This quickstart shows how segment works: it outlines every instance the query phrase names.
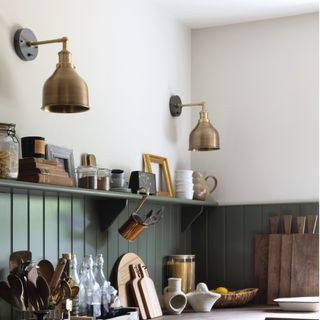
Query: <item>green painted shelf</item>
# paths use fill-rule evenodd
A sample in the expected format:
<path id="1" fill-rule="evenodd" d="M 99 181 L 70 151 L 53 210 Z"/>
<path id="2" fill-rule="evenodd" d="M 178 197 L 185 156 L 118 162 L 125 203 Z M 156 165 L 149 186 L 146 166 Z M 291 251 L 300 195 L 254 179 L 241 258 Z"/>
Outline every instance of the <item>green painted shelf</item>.
<path id="1" fill-rule="evenodd" d="M 43 192 L 62 194 L 70 194 L 74 196 L 80 196 L 93 199 L 96 205 L 96 209 L 101 219 L 101 230 L 103 231 L 107 229 L 122 210 L 126 207 L 128 200 L 137 201 L 142 200 L 142 195 L 108 191 L 102 191 L 72 187 L 68 187 L 45 184 L 26 182 L 12 180 L 0 179 L 0 192 L 9 192 L 13 193 L 38 191 Z M 157 205 L 175 205 L 180 206 L 183 212 L 183 216 L 181 226 L 182 231 L 183 231 L 190 227 L 193 222 L 198 216 L 202 214 L 204 207 L 217 207 L 218 203 L 210 200 L 204 201 L 165 197 L 153 196 L 149 196 L 147 202 L 147 203 Z"/>

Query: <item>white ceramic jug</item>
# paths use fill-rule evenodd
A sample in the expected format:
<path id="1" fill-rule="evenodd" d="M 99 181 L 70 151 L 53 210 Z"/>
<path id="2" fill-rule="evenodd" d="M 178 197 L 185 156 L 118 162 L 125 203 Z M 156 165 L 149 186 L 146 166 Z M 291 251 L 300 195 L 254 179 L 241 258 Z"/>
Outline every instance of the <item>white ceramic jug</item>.
<path id="1" fill-rule="evenodd" d="M 169 278 L 168 281 L 168 286 L 164 288 L 164 303 L 167 310 L 170 314 L 179 314 L 183 311 L 186 306 L 187 302 L 187 297 L 181 289 L 181 278 Z"/>

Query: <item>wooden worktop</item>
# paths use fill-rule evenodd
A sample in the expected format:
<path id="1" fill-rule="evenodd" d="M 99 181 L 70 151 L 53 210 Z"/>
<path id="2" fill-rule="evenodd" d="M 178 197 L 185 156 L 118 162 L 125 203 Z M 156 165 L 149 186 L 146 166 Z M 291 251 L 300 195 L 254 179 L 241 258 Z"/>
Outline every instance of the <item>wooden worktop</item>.
<path id="1" fill-rule="evenodd" d="M 180 315 L 165 315 L 155 319 L 164 320 L 187 320 L 202 319 L 225 320 L 249 320 L 282 319 L 319 319 L 319 312 L 289 312 L 281 311 L 279 307 L 261 306 L 245 306 L 247 307 L 235 308 L 220 308 L 214 309 L 208 313 L 199 313 L 187 312 Z"/>

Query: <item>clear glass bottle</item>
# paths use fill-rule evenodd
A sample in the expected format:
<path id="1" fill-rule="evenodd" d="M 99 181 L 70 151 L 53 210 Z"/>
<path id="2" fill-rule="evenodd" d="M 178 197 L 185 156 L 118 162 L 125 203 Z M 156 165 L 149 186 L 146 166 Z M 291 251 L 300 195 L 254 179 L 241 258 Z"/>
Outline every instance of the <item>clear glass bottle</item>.
<path id="1" fill-rule="evenodd" d="M 72 254 L 71 260 L 70 263 L 70 276 L 72 280 L 74 283 L 74 285 L 79 286 L 80 282 L 77 270 L 77 259 L 75 254 Z M 79 316 L 80 312 L 79 307 L 79 295 L 78 295 L 73 299 L 72 304 L 72 310 L 71 315 L 75 316 Z"/>
<path id="2" fill-rule="evenodd" d="M 82 283 L 85 294 L 84 293 L 86 308 L 86 315 L 89 316 L 96 317 L 100 316 L 101 312 L 101 290 L 99 285 L 95 279 L 93 272 L 93 262 L 92 255 L 87 255 L 89 256 L 85 256 L 84 260 L 85 272 L 83 276 L 83 280 Z"/>
<path id="3" fill-rule="evenodd" d="M 18 170 L 19 148 L 19 143 L 17 138 L 15 134 L 15 124 L 0 123 L 0 178 L 7 179 L 17 179 L 18 175 Z"/>
<path id="4" fill-rule="evenodd" d="M 98 283 L 100 287 L 101 293 L 101 313 L 102 317 L 106 317 L 108 312 L 108 308 L 109 302 L 107 294 L 107 287 L 108 287 L 103 270 L 104 261 L 103 256 L 102 254 L 98 254 L 96 255 L 95 264 L 95 268 L 94 272 L 95 278 Z"/>

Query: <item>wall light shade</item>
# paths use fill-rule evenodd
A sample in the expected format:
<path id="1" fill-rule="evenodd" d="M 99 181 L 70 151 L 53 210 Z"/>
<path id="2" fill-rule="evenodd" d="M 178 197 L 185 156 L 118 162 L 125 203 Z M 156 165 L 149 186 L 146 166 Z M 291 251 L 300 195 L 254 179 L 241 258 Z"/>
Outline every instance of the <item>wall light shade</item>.
<path id="1" fill-rule="evenodd" d="M 213 127 L 209 120 L 205 102 L 194 103 L 188 104 L 182 104 L 179 96 L 172 96 L 169 103 L 171 115 L 175 117 L 180 116 L 183 107 L 188 107 L 201 106 L 202 108 L 200 113 L 200 117 L 196 126 L 191 132 L 189 138 L 189 151 L 211 151 L 220 149 L 220 140 L 218 131 Z"/>
<path id="2" fill-rule="evenodd" d="M 85 82 L 77 73 L 72 65 L 65 65 L 59 63 L 54 73 L 48 78 L 43 87 L 43 95 L 42 110 L 44 111 L 58 113 L 74 113 L 83 112 L 89 110 L 88 88 Z"/>
<path id="3" fill-rule="evenodd" d="M 67 49 L 67 43 L 68 39 L 65 37 L 57 39 L 41 41 L 37 41 L 35 36 L 30 29 L 20 29 L 15 32 L 14 42 L 16 53 L 22 60 L 27 61 L 33 60 L 36 58 L 38 51 L 38 45 L 53 43 L 63 43 L 63 49 L 58 53 L 59 57 L 59 61 L 54 72 L 45 83 L 43 89 L 43 95 L 42 110 L 44 111 L 58 113 L 77 113 L 87 111 L 89 110 L 89 103 L 88 88 L 85 82 L 77 73 L 73 64 L 72 63 L 71 54 Z"/>
<path id="4" fill-rule="evenodd" d="M 207 121 L 201 119 L 201 115 L 198 123 L 195 128 L 191 132 L 189 138 L 189 151 L 207 151 L 216 150 L 220 149 L 220 143 L 219 134 L 217 130 L 213 127 L 206 116 Z"/>

